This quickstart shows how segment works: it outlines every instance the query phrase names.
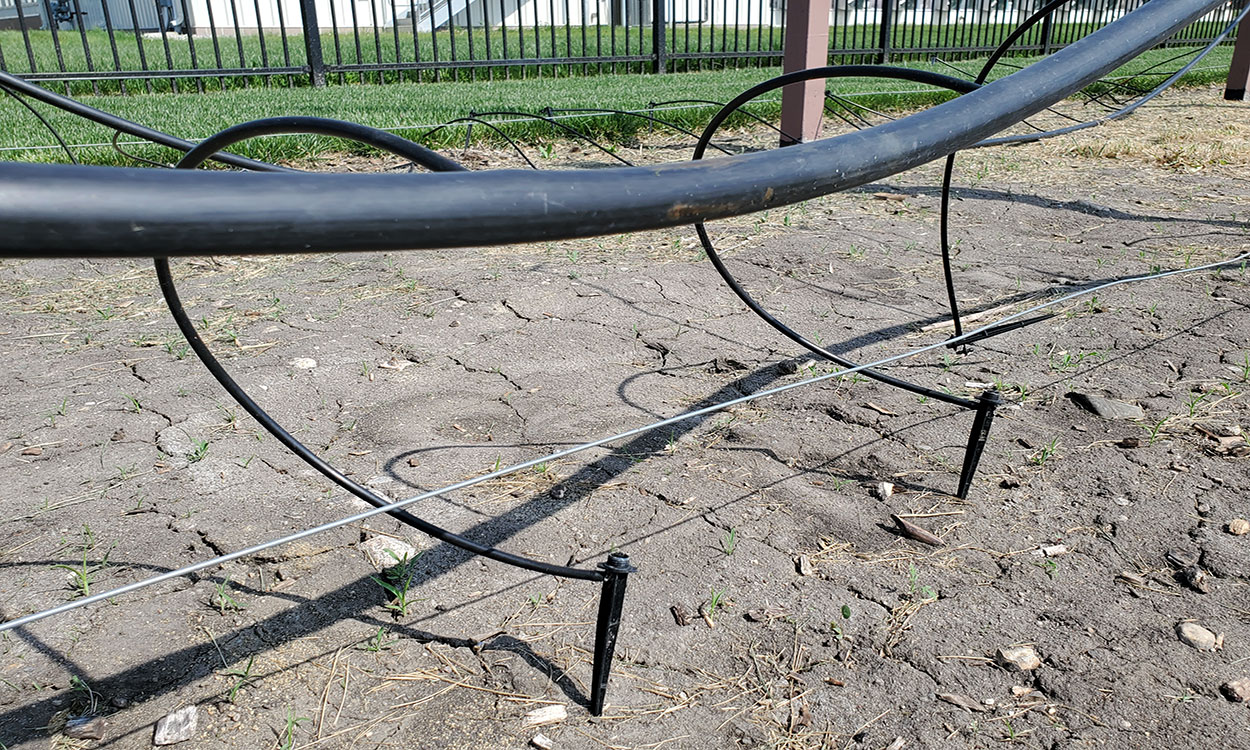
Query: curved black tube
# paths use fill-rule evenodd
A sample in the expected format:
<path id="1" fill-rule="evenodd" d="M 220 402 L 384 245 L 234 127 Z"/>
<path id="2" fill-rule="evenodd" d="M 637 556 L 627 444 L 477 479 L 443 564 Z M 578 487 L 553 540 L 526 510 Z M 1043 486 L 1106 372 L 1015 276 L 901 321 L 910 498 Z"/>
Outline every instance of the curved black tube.
<path id="1" fill-rule="evenodd" d="M 260 136 L 284 134 L 307 134 L 324 135 L 348 139 L 394 153 L 435 172 L 467 171 L 464 166 L 430 149 L 386 131 L 355 123 L 325 118 L 301 116 L 285 116 L 254 120 L 230 127 L 202 141 L 188 152 L 176 165 L 180 168 L 192 168 L 201 164 L 223 149 L 241 141 Z"/>
<path id="2" fill-rule="evenodd" d="M 549 107 L 546 111 L 554 113 L 603 113 L 634 117 L 665 126 L 690 137 L 697 138 L 696 134 L 671 122 L 652 116 L 632 111 L 608 108 L 554 108 Z M 730 156 L 731 152 L 713 144 L 712 147 Z"/>
<path id="3" fill-rule="evenodd" d="M 708 234 L 703 222 L 696 222 L 695 229 L 704 249 L 715 268 L 732 291 L 754 312 L 773 328 L 805 348 L 821 357 L 844 367 L 855 367 L 856 363 L 811 341 L 772 315 L 740 284 L 723 262 Z M 739 108 L 759 96 L 791 84 L 809 80 L 863 75 L 858 66 L 834 66 L 799 71 L 783 75 L 761 83 L 744 92 L 723 107 L 708 124 L 695 147 L 693 159 L 698 160 L 702 158 L 711 139 L 721 124 Z M 979 86 L 957 78 L 912 69 L 873 65 L 870 69 L 876 77 L 893 78 L 936 85 L 962 93 L 976 90 Z M 969 409 L 976 409 L 979 402 L 899 379 L 876 370 L 866 369 L 861 374 L 886 384 L 940 401 Z"/>
<path id="4" fill-rule="evenodd" d="M 474 116 L 467 116 L 454 119 L 434 127 L 422 134 L 421 139 L 426 140 L 434 134 L 454 124 L 464 122 L 481 124 L 489 128 L 505 140 L 532 169 L 537 170 L 538 168 L 528 157 L 518 144 L 493 122 Z"/>
<path id="5" fill-rule="evenodd" d="M 389 501 L 344 475 L 289 433 L 239 386 L 217 359 L 195 329 L 180 300 L 167 257 L 157 257 L 154 263 L 161 291 L 178 327 L 204 365 L 225 390 L 265 429 L 297 456 L 332 481 L 374 507 L 383 508 L 390 505 Z M 309 132 L 358 139 L 406 158 L 421 158 L 424 165 L 447 171 L 464 170 L 462 166 L 444 157 L 430 159 L 431 151 L 392 134 L 357 125 L 318 118 L 276 118 L 272 120 L 260 120 L 230 128 L 207 139 L 189 153 L 175 166 L 179 169 L 193 169 L 211 157 L 216 150 L 256 135 L 271 133 Z M 437 539 L 483 557 L 539 573 L 584 580 L 601 581 L 605 578 L 604 570 L 590 570 L 554 565 L 522 557 L 480 544 L 428 522 L 404 509 L 396 509 L 387 514 Z"/>
<path id="6" fill-rule="evenodd" d="M 1190 61 L 1145 95 L 1105 117 L 1047 131 L 988 139 L 973 145 L 977 148 L 1033 142 L 1097 126 L 1105 122 L 1127 116 L 1169 88 L 1217 46 L 1246 18 L 1250 16 L 1250 3 L 1221 32 Z M 952 152 L 946 157 L 941 192 L 940 221 L 940 245 L 949 304 L 951 311 L 955 337 L 962 335 L 962 323 L 955 292 L 951 263 L 949 237 L 949 204 L 954 163 L 957 152 Z M 975 80 L 982 84 L 993 68 L 1013 43 L 1031 27 L 1069 0 L 1051 0 L 1010 34 L 983 66 Z"/>
<path id="7" fill-rule="evenodd" d="M 348 478 L 301 443 L 258 405 L 221 365 L 198 334 L 183 307 L 172 278 L 167 258 L 155 258 L 154 262 L 161 290 L 178 327 L 204 365 L 229 394 L 263 427 L 294 454 L 332 481 L 374 507 L 384 507 L 390 504 L 388 500 Z M 404 509 L 395 509 L 390 515 L 436 539 L 484 557 L 538 573 L 585 580 L 602 581 L 604 576 L 601 570 L 588 570 L 554 565 L 525 558 L 477 543 L 426 521 Z"/>
<path id="8" fill-rule="evenodd" d="M 589 136 L 573 127 L 566 125 L 551 117 L 533 113 L 518 111 L 500 110 L 498 111 L 474 112 L 473 116 L 490 116 L 523 117 L 545 122 L 567 133 L 592 145 L 607 155 L 627 166 L 633 166 L 633 164 L 602 145 Z"/>
<path id="9" fill-rule="evenodd" d="M 648 105 L 653 108 L 658 108 L 673 104 L 693 103 L 698 104 L 704 104 L 717 107 L 718 109 L 723 108 L 725 103 L 710 100 L 692 99 L 679 99 L 677 100 L 669 100 L 662 102 L 653 102 Z M 746 110 L 742 110 L 742 114 L 771 129 L 782 135 L 787 135 L 779 128 L 767 120 Z"/>
<path id="10" fill-rule="evenodd" d="M 16 101 L 26 109 L 42 123 L 45 128 L 51 133 L 65 153 L 70 163 L 77 165 L 79 163 L 72 151 L 57 129 L 37 110 L 18 93 L 0 84 L 0 89 L 7 95 Z"/>
<path id="11" fill-rule="evenodd" d="M 24 80 L 0 69 L 0 87 L 13 92 L 18 92 L 114 130 L 126 133 L 183 152 L 189 151 L 197 144 L 139 124 L 87 105 Z M 229 165 L 251 170 L 274 172 L 294 172 L 294 170 L 228 153 L 215 155 L 215 160 Z"/>
<path id="12" fill-rule="evenodd" d="M 573 238 L 681 225 L 759 211 L 867 183 L 968 147 L 1072 93 L 1167 37 L 1224 0 L 1154 0 L 1030 67 L 939 106 L 871 129 L 785 149 L 700 162 L 608 170 L 576 170 L 532 173 L 515 170 L 433 174 L 254 174 L 12 164 L 0 165 L 0 255 L 28 257 L 48 254 L 145 257 L 176 255 L 441 248 Z M 63 221 L 57 198 L 69 194 L 83 197 L 73 223 Z M 408 191 L 419 191 L 421 196 L 395 200 Z"/>

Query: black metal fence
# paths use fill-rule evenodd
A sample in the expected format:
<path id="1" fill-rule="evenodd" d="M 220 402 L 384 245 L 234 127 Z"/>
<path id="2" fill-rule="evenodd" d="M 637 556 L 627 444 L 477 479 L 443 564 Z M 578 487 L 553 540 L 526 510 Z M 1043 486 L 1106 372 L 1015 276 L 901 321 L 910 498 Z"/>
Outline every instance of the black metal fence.
<path id="1" fill-rule="evenodd" d="M 178 91 L 180 86 L 321 85 L 328 81 L 384 81 L 560 75 L 631 71 L 654 72 L 779 63 L 784 43 L 786 0 L 0 0 L 0 67 L 31 80 L 73 82 L 96 91 L 127 91 L 127 86 Z M 834 63 L 884 62 L 940 55 L 949 58 L 980 56 L 994 49 L 1017 24 L 1042 5 L 1043 0 L 835 0 L 830 15 L 830 60 Z M 1072 42 L 1143 4 L 1146 0 L 1072 0 L 1019 42 L 1020 52 L 1047 53 Z M 1234 17 L 1241 0 L 1230 0 L 1172 38 L 1168 45 L 1200 44 L 1213 38 Z"/>

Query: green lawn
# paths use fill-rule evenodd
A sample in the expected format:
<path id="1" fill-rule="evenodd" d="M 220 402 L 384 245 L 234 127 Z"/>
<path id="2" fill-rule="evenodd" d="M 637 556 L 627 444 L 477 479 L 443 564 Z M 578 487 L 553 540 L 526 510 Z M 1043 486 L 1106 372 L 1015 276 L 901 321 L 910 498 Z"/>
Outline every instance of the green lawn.
<path id="1" fill-rule="evenodd" d="M 233 89 L 203 93 L 82 96 L 84 102 L 143 124 L 193 140 L 249 119 L 280 115 L 305 115 L 333 117 L 385 128 L 408 126 L 398 132 L 414 139 L 430 126 L 472 113 L 499 110 L 538 111 L 547 106 L 555 108 L 603 107 L 645 110 L 650 103 L 678 99 L 700 99 L 724 102 L 756 83 L 779 73 L 779 69 L 764 67 L 661 75 L 611 75 L 512 80 L 331 86 L 320 90 L 306 87 Z M 875 92 L 860 102 L 875 108 L 895 109 L 919 106 L 946 98 L 946 92 L 917 93 L 918 85 L 875 79 L 841 79 L 830 84 L 830 90 L 840 93 Z M 42 146 L 56 143 L 33 116 L 9 97 L 0 98 L 0 146 Z M 265 138 L 237 146 L 236 151 L 265 160 L 296 157 L 343 146 L 330 138 Z M 113 132 L 45 106 L 35 104 L 71 144 L 107 143 Z M 614 139 L 650 126 L 638 118 L 613 117 L 573 122 L 579 127 Z M 1120 76 L 1156 67 L 1157 72 L 1175 71 L 1184 61 L 1168 61 L 1178 50 L 1153 50 L 1117 72 Z M 1213 52 L 1187 82 L 1204 83 L 1225 78 L 1232 48 L 1222 47 Z M 706 107 L 656 113 L 697 132 L 716 110 Z M 510 135 L 532 142 L 559 137 L 549 125 L 531 122 L 506 125 Z M 0 159 L 35 161 L 65 161 L 65 154 L 55 149 L 0 151 Z M 74 150 L 81 161 L 123 165 L 130 162 L 106 146 Z M 442 131 L 435 146 L 463 141 L 464 129 L 449 128 Z M 173 153 L 154 146 L 130 149 L 149 158 L 169 160 Z M 979 60 L 959 62 L 970 78 L 979 67 Z M 996 69 L 1000 76 L 1028 59 L 1014 59 Z M 953 74 L 950 68 L 939 64 L 911 64 Z M 473 128 L 474 137 L 487 137 L 486 127 Z"/>

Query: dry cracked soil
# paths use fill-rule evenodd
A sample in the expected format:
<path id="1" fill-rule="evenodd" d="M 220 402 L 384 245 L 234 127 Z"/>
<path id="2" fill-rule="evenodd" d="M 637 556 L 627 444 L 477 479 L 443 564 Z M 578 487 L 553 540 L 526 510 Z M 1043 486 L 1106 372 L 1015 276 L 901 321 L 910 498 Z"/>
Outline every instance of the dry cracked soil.
<path id="1" fill-rule="evenodd" d="M 1242 264 L 1101 290 L 1050 309 L 1057 315 L 959 350 L 942 348 L 890 365 L 888 373 L 961 397 L 996 387 L 1005 397 L 968 499 L 953 497 L 972 414 L 941 402 L 854 376 L 811 384 L 418 502 L 414 512 L 482 543 L 545 561 L 592 567 L 613 550 L 627 552 L 639 571 L 632 575 L 604 715 L 586 710 L 598 585 L 544 577 L 468 555 L 382 516 L 41 621 L 0 637 L 0 741 L 8 748 L 150 748 L 158 719 L 190 707 L 197 724 L 181 748 L 520 748 L 549 741 L 554 748 L 1250 748 L 1250 705 L 1236 701 L 1238 680 L 1250 680 L 1250 535 L 1238 535 L 1250 484 L 1250 286 Z M 462 251 L 176 261 L 173 268 L 194 321 L 236 378 L 299 439 L 376 492 L 402 498 L 692 409 L 831 372 L 830 367 L 765 325 L 721 282 L 689 229 L 578 241 Z M 8 620 L 351 514 L 364 506 L 286 451 L 214 383 L 177 332 L 146 263 L 81 259 L 0 263 L 0 348 L 7 364 L 0 399 L 0 607 Z M 1250 251 L 1250 110 L 1206 88 L 1172 94 L 1127 120 L 1037 145 L 964 154 L 957 170 L 952 230 L 958 298 L 973 327 L 1104 280 L 1225 260 Z M 709 227 L 731 270 L 767 308 L 816 341 L 863 362 L 942 341 L 950 332 L 936 244 L 939 164 L 877 184 Z M 1109 398 L 1128 413 L 1110 419 L 1090 412 L 1075 394 Z M 938 547 L 898 532 L 893 514 L 938 536 Z M 567 718 L 535 728 L 526 716 L 564 708 Z"/>

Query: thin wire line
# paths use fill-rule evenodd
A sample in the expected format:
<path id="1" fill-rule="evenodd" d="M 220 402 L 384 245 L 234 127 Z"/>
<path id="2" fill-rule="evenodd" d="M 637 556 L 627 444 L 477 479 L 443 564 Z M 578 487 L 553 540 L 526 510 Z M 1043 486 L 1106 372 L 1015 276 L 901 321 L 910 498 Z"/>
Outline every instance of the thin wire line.
<path id="1" fill-rule="evenodd" d="M 536 458 L 395 502 L 385 507 L 375 508 L 181 568 L 28 615 L 0 624 L 0 633 L 78 608 L 126 594 L 161 582 L 193 573 L 330 530 L 366 520 L 411 504 L 469 487 L 544 463 L 667 426 L 710 414 L 741 404 L 906 359 L 970 338 L 990 329 L 1075 298 L 1125 284 L 1159 279 L 1250 262 L 1250 251 L 1234 258 L 1201 266 L 1115 280 L 1080 290 L 1034 306 L 967 333 L 889 357 L 715 404 Z"/>

